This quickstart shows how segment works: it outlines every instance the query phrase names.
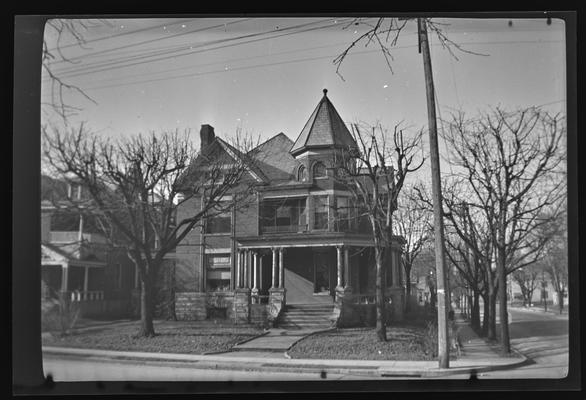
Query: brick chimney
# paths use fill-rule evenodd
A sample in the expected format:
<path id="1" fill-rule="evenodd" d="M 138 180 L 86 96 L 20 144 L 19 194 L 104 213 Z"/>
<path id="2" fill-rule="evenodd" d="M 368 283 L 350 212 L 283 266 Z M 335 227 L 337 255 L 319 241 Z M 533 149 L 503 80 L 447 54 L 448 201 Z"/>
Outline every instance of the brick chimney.
<path id="1" fill-rule="evenodd" d="M 201 142 L 200 147 L 201 152 L 215 140 L 215 136 L 214 129 L 211 125 L 207 124 L 203 124 L 201 125 L 200 134 L 200 140 Z"/>

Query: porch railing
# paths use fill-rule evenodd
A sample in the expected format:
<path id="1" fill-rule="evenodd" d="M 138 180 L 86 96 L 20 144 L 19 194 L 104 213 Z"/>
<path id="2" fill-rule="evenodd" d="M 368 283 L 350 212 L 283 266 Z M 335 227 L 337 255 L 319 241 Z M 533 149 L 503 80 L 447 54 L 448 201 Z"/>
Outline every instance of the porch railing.
<path id="1" fill-rule="evenodd" d="M 350 299 L 351 302 L 355 304 L 376 304 L 376 295 L 374 294 L 353 294 Z M 390 303 L 392 297 L 386 296 L 385 295 L 385 299 L 386 303 Z"/>
<path id="2" fill-rule="evenodd" d="M 104 300 L 104 291 L 74 291 L 70 293 L 70 300 L 74 302 L 89 301 L 99 301 Z"/>
<path id="3" fill-rule="evenodd" d="M 261 233 L 282 233 L 299 232 L 303 232 L 307 231 L 307 224 L 303 224 L 301 225 L 265 225 L 260 227 Z"/>

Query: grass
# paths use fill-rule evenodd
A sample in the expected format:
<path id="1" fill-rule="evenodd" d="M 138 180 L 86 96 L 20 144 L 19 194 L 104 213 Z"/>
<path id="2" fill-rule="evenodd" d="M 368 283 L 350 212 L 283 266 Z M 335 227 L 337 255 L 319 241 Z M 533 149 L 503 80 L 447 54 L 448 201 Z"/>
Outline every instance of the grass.
<path id="1" fill-rule="evenodd" d="M 387 327 L 387 342 L 380 342 L 374 328 L 361 328 L 339 329 L 310 336 L 295 344 L 288 352 L 291 358 L 322 359 L 391 360 L 405 360 L 418 361 L 435 359 L 433 352 L 426 343 L 426 328 L 418 324 L 402 324 L 404 325 Z"/>
<path id="2" fill-rule="evenodd" d="M 49 346 L 110 350 L 167 353 L 198 354 L 226 351 L 242 341 L 249 340 L 263 333 L 262 329 L 252 326 L 237 326 L 221 322 L 207 321 L 156 321 L 155 326 L 156 336 L 151 338 L 136 337 L 140 323 L 100 327 L 68 334 L 56 333 L 43 336 L 43 346 Z"/>

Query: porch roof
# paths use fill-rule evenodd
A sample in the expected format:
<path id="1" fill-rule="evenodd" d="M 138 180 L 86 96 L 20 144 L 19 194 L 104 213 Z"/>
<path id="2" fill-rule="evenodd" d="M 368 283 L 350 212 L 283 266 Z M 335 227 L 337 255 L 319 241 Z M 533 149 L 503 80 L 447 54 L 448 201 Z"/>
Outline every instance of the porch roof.
<path id="1" fill-rule="evenodd" d="M 42 253 L 41 265 L 65 264 L 86 267 L 106 267 L 106 262 L 102 261 L 92 254 L 90 254 L 82 258 L 77 258 L 75 252 L 67 252 L 64 248 L 51 243 L 43 242 L 45 243 L 41 243 L 41 255 Z"/>
<path id="2" fill-rule="evenodd" d="M 252 236 L 247 236 L 235 237 L 239 247 L 244 249 L 261 248 L 281 247 L 285 248 L 290 247 L 318 247 L 341 246 L 351 246 L 374 247 L 374 243 L 371 234 L 338 232 L 305 232 L 301 233 L 293 233 L 271 234 Z M 401 236 L 395 236 L 393 242 L 393 247 L 400 248 L 404 240 Z"/>

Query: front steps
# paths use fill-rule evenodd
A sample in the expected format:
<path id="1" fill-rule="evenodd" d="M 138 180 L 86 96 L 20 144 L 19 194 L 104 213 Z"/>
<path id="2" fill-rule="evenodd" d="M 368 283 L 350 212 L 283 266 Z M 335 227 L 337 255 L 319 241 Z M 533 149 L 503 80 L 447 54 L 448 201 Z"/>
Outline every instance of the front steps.
<path id="1" fill-rule="evenodd" d="M 328 329 L 333 327 L 333 323 L 332 319 L 334 306 L 333 304 L 317 304 L 297 304 L 287 305 L 285 309 L 279 317 L 277 321 L 277 327 L 281 329 L 290 330 L 319 330 Z"/>

